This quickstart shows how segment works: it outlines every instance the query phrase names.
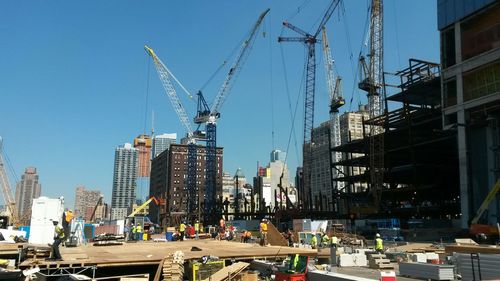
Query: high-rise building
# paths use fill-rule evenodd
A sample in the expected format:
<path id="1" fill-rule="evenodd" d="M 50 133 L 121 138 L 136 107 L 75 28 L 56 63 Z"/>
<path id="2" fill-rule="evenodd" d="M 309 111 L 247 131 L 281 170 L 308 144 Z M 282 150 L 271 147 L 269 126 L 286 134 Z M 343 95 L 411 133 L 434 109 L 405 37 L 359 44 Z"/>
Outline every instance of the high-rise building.
<path id="1" fill-rule="evenodd" d="M 187 211 L 188 194 L 187 185 L 188 147 L 189 146 L 182 144 L 171 144 L 169 149 L 160 154 L 153 162 L 152 171 L 154 171 L 151 178 L 150 189 L 150 194 L 160 198 L 166 198 L 166 205 L 161 207 L 162 211 L 158 214 L 159 222 L 162 226 L 166 226 L 171 216 L 172 212 L 178 214 Z M 195 205 L 197 211 L 201 206 L 200 213 L 203 208 L 203 200 L 198 200 L 204 197 L 205 183 L 205 164 L 206 154 L 204 146 L 197 146 L 196 187 Z M 222 174 L 223 148 L 217 148 L 216 153 L 217 160 L 216 183 L 216 196 L 220 199 L 222 195 Z M 155 213 L 154 208 L 149 209 L 151 214 Z M 153 219 L 156 216 L 152 215 Z"/>
<path id="2" fill-rule="evenodd" d="M 34 198 L 38 198 L 41 193 L 41 185 L 39 182 L 39 177 L 37 173 L 36 168 L 32 167 L 25 168 L 25 173 L 22 175 L 21 180 L 16 187 L 16 193 L 17 215 L 18 218 L 23 218 L 27 214 L 31 214 L 31 209 L 32 203 Z"/>
<path id="3" fill-rule="evenodd" d="M 134 146 L 137 150 L 139 155 L 138 162 L 138 177 L 150 177 L 150 167 L 151 155 L 152 141 L 149 135 L 140 135 L 134 139 Z"/>
<path id="4" fill-rule="evenodd" d="M 461 228 L 468 228 L 468 223 L 495 184 L 500 178 L 500 40 L 499 32 L 500 2 L 493 0 L 472 1 L 468 0 L 438 0 L 438 28 L 440 32 L 441 52 L 441 82 L 443 125 L 445 130 L 456 130 L 458 135 L 458 151 L 460 184 Z M 496 225 L 500 220 L 500 200 L 497 196 L 490 204 L 484 219 L 491 225 Z"/>
<path id="5" fill-rule="evenodd" d="M 346 112 L 339 117 L 340 128 L 341 144 L 345 144 L 355 140 L 364 138 L 363 132 L 368 133 L 370 128 L 366 125 L 363 129 L 363 120 L 369 120 L 369 113 L 367 105 L 360 105 L 358 111 L 354 112 Z M 362 166 L 351 166 L 343 172 L 347 175 L 352 176 L 364 174 L 366 172 L 366 168 Z M 368 184 L 364 183 L 357 182 L 350 184 L 351 192 L 360 192 L 366 190 Z M 352 153 L 345 153 L 342 158 L 345 159 L 351 159 L 360 157 L 364 154 Z"/>
<path id="6" fill-rule="evenodd" d="M 280 160 L 279 161 L 285 162 L 286 154 L 287 153 L 280 150 L 273 150 L 271 153 L 270 161 L 272 162 Z"/>
<path id="7" fill-rule="evenodd" d="M 330 143 L 329 139 L 330 135 L 329 131 L 330 129 L 330 121 L 322 122 L 319 127 L 313 128 L 312 132 L 314 143 L 311 149 L 312 156 L 311 167 L 311 191 L 313 208 L 319 210 L 333 210 L 333 190 L 331 178 L 330 152 L 329 154 L 330 147 Z"/>
<path id="8" fill-rule="evenodd" d="M 103 195 L 99 190 L 88 190 L 83 186 L 78 186 L 75 191 L 75 202 L 74 213 L 75 217 L 82 217 L 86 220 L 90 220 L 90 216 L 87 216 L 87 209 L 90 208 L 93 210 L 97 204 L 99 200 Z M 100 201 L 103 203 L 105 202 Z"/>
<path id="9" fill-rule="evenodd" d="M 135 201 L 136 195 L 138 168 L 139 151 L 132 147 L 131 143 L 127 143 L 122 146 L 116 148 L 115 152 L 114 169 L 111 209 L 111 219 L 122 219 L 128 215 L 132 208 L 132 206 Z"/>
<path id="10" fill-rule="evenodd" d="M 154 136 L 153 141 L 152 153 L 152 157 L 153 159 L 169 148 L 170 144 L 175 143 L 176 143 L 177 138 L 177 134 L 176 133 L 172 133 L 170 134 L 166 134 L 158 135 Z"/>

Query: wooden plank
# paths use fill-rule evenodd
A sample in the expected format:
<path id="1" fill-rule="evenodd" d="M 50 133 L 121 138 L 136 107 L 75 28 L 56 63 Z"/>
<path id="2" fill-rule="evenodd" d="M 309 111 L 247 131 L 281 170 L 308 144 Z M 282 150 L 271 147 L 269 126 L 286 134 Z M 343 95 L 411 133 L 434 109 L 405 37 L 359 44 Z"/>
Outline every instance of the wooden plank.
<path id="1" fill-rule="evenodd" d="M 267 237 L 268 243 L 274 246 L 288 246 L 288 242 L 274 225 L 270 222 L 268 222 L 268 230 Z"/>
<path id="2" fill-rule="evenodd" d="M 164 258 L 159 264 L 154 278 L 154 281 L 159 281 L 160 279 L 161 273 L 163 266 L 164 262 Z"/>
<path id="3" fill-rule="evenodd" d="M 484 246 L 464 245 L 450 245 L 445 247 L 445 252 L 447 253 L 451 253 L 455 252 L 460 253 L 477 253 L 500 254 L 500 247 L 494 246 Z"/>
<path id="4" fill-rule="evenodd" d="M 225 267 L 213 274 L 210 278 L 202 280 L 205 281 L 209 280 L 214 281 L 221 281 L 225 280 L 228 276 L 229 274 L 234 275 L 238 274 L 240 272 L 250 265 L 249 263 L 243 262 L 238 262 L 226 267 Z"/>

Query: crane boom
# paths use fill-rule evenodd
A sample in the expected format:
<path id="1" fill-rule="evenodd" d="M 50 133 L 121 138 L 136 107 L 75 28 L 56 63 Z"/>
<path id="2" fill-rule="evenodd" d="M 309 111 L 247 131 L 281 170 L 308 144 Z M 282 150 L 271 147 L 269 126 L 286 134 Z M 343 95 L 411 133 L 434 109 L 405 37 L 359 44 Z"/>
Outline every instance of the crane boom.
<path id="1" fill-rule="evenodd" d="M 189 92 L 171 72 L 159 58 L 155 53 L 154 50 L 147 46 L 144 47 L 147 53 L 152 57 L 158 74 L 164 88 L 171 103 L 181 122 L 185 128 L 189 139 L 193 139 L 193 130 L 189 119 L 185 109 L 184 108 L 169 77 L 172 77 L 187 94 L 191 98 L 193 97 Z"/>
<path id="2" fill-rule="evenodd" d="M 2 152 L 3 144 L 3 140 L 0 136 L 0 184 L 2 188 L 3 195 L 7 210 L 9 213 L 10 218 L 12 223 L 15 224 L 16 220 L 16 212 L 15 201 L 13 198 L 12 192 L 5 168 L 5 163 L 3 159 Z"/>
<path id="3" fill-rule="evenodd" d="M 261 13 L 258 19 L 252 28 L 249 35 L 245 40 L 242 45 L 239 53 L 233 64 L 229 70 L 225 80 L 220 89 L 210 109 L 210 115 L 213 116 L 217 115 L 229 92 L 235 80 L 234 78 L 238 75 L 245 61 L 248 57 L 249 51 L 255 40 L 255 35 L 257 31 L 263 20 L 270 10 L 271 9 L 267 9 L 262 13 Z"/>

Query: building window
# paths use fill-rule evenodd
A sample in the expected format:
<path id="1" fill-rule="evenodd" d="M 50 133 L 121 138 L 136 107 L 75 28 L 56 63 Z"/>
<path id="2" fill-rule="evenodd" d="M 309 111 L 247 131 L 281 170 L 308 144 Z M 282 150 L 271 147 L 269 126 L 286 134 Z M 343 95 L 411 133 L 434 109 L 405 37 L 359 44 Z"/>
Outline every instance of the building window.
<path id="1" fill-rule="evenodd" d="M 444 106 L 447 107 L 451 106 L 456 105 L 457 101 L 457 90 L 456 81 L 454 78 L 444 82 L 443 92 L 444 96 L 443 100 L 444 102 Z"/>
<path id="2" fill-rule="evenodd" d="M 452 27 L 441 33 L 441 52 L 442 64 L 443 68 L 446 68 L 455 65 L 456 61 L 455 44 L 455 29 Z"/>
<path id="3" fill-rule="evenodd" d="M 491 94 L 500 92 L 500 60 L 477 70 L 474 70 L 468 73 L 464 74 L 463 79 L 463 83 L 464 101 L 468 101 L 482 97 Z"/>
<path id="4" fill-rule="evenodd" d="M 462 48 L 462 61 L 490 50 L 496 47 L 500 44 L 500 23 L 498 20 L 500 17 L 500 5 L 496 5 L 496 6 L 483 13 L 478 14 L 469 20 L 461 24 Z"/>

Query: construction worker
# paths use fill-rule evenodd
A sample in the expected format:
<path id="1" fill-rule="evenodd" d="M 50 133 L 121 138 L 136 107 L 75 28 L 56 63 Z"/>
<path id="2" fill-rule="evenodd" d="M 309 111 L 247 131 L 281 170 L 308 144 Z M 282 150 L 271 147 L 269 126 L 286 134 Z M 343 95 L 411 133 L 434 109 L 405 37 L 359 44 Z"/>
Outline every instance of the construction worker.
<path id="1" fill-rule="evenodd" d="M 324 232 L 323 231 L 321 238 L 321 246 L 325 248 L 330 244 L 330 239 L 328 235 Z"/>
<path id="2" fill-rule="evenodd" d="M 136 240 L 136 235 L 137 229 L 135 224 L 132 224 L 131 233 L 130 241 L 131 240 L 133 241 Z"/>
<path id="3" fill-rule="evenodd" d="M 290 260 L 289 267 L 289 271 L 292 272 L 296 272 L 297 270 L 297 266 L 299 262 L 300 258 L 299 254 L 295 254 Z"/>
<path id="4" fill-rule="evenodd" d="M 338 239 L 334 233 L 330 240 L 331 246 L 331 247 L 335 247 L 336 248 L 338 243 Z"/>
<path id="5" fill-rule="evenodd" d="M 58 261 L 62 260 L 61 254 L 60 253 L 59 246 L 64 239 L 65 235 L 64 233 L 64 229 L 58 224 L 58 221 L 53 221 L 54 229 L 54 241 L 52 245 L 52 257 L 47 260 L 51 260 Z"/>
<path id="6" fill-rule="evenodd" d="M 186 230 L 186 226 L 184 222 L 180 222 L 182 223 L 179 226 L 180 237 L 180 241 L 184 241 L 185 231 Z"/>
<path id="7" fill-rule="evenodd" d="M 313 232 L 312 235 L 313 235 L 311 239 L 310 244 L 312 249 L 317 249 L 318 244 L 318 240 L 316 235 L 317 234 Z"/>
<path id="8" fill-rule="evenodd" d="M 380 236 L 381 235 L 377 233 L 376 235 L 375 244 L 375 250 L 379 253 L 383 253 L 383 241 Z"/>
<path id="9" fill-rule="evenodd" d="M 64 228 L 65 234 L 65 241 L 67 238 L 68 240 L 70 236 L 71 222 L 74 216 L 74 215 L 71 209 L 66 208 L 64 212 L 63 211 L 62 226 L 63 230 Z"/>
<path id="10" fill-rule="evenodd" d="M 138 241 L 142 240 L 143 230 L 141 224 L 137 224 L 136 229 L 136 240 Z"/>
<path id="11" fill-rule="evenodd" d="M 194 225 L 195 235 L 195 239 L 198 240 L 199 236 L 199 222 L 200 221 L 196 220 Z"/>
<path id="12" fill-rule="evenodd" d="M 267 220 L 263 218 L 260 224 L 260 236 L 261 240 L 260 241 L 260 245 L 263 246 L 267 245 Z"/>

